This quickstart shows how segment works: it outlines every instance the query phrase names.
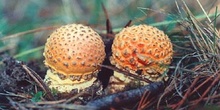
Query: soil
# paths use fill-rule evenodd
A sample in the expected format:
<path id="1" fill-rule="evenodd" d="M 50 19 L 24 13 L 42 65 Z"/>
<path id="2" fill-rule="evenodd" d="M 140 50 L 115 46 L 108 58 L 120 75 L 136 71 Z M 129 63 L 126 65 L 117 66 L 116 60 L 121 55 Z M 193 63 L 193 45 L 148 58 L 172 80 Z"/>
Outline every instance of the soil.
<path id="1" fill-rule="evenodd" d="M 22 64 L 26 64 L 27 66 L 31 68 L 39 74 L 43 79 L 43 77 L 45 74 L 44 70 L 41 70 L 39 66 L 37 66 L 38 64 L 32 61 L 26 63 L 16 60 L 9 56 L 6 56 L 4 55 L 2 60 L 4 64 L 3 70 L 0 71 L 0 81 L 1 79 L 0 86 L 0 93 L 5 93 L 10 92 L 19 94 L 20 93 L 30 93 L 35 91 L 33 90 L 36 90 L 35 82 L 30 77 L 21 66 Z M 0 95 L 1 99 L 5 99 L 4 100 L 0 100 L 1 104 L 2 103 L 8 102 L 8 101 L 4 95 Z"/>

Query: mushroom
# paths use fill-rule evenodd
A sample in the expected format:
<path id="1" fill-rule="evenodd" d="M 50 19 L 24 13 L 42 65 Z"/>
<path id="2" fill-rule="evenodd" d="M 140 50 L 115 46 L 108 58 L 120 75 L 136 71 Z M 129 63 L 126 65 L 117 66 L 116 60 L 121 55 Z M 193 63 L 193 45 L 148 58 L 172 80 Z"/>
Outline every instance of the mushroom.
<path id="1" fill-rule="evenodd" d="M 45 81 L 51 89 L 53 88 L 59 92 L 63 93 L 64 92 L 78 91 L 83 90 L 91 86 L 96 79 L 97 74 L 100 69 L 99 64 L 101 64 L 105 57 L 105 48 L 104 43 L 99 35 L 93 30 L 89 27 L 81 24 L 69 24 L 59 28 L 52 33 L 47 40 L 43 54 L 45 58 L 44 64 L 49 68 L 45 77 Z"/>
<path id="2" fill-rule="evenodd" d="M 154 82 L 162 81 L 163 78 L 167 79 L 167 77 L 166 73 L 171 62 L 173 54 L 173 50 L 171 41 L 170 40 L 167 35 L 164 34 L 164 32 L 154 27 L 146 25 L 140 25 L 136 26 L 133 26 L 125 28 L 120 32 L 116 35 L 112 45 L 112 55 L 110 58 L 111 64 L 115 65 L 116 67 L 120 69 L 140 76 L 148 79 Z M 149 84 L 143 81 L 136 80 L 132 77 L 116 72 L 114 72 L 114 74 L 110 79 L 109 87 L 108 88 L 111 94 L 112 93 L 124 90 L 127 88 L 140 85 L 144 85 Z"/>

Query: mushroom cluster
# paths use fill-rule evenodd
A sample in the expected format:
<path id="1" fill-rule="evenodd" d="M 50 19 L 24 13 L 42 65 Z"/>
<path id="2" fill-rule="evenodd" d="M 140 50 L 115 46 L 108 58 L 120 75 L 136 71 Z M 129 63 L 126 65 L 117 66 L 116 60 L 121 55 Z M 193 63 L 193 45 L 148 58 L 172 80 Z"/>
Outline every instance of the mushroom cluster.
<path id="1" fill-rule="evenodd" d="M 90 87 L 96 79 L 97 74 L 100 69 L 99 64 L 101 64 L 105 57 L 105 48 L 104 43 L 98 33 L 91 29 L 90 27 L 79 24 L 69 24 L 59 28 L 52 33 L 47 40 L 43 54 L 45 58 L 44 64 L 49 68 L 46 75 L 44 80 L 48 84 L 51 89 L 53 88 L 59 92 L 68 92 L 75 91 L 77 92 L 86 88 Z"/>
<path id="2" fill-rule="evenodd" d="M 164 32 L 154 27 L 146 25 L 139 25 L 137 26 L 133 26 L 125 28 L 115 36 L 112 47 L 112 55 L 110 58 L 111 63 L 120 69 L 140 76 L 148 79 L 154 82 L 162 81 L 166 76 L 166 71 L 167 71 L 172 59 L 173 53 L 172 43 L 171 42 L 167 35 L 164 34 Z M 142 85 L 146 85 L 147 83 L 143 81 L 139 81 L 129 76 L 126 76 L 120 73 L 114 72 L 114 77 L 113 75 L 110 79 L 110 83 L 108 88 L 111 94 L 112 93 L 113 93 L 124 90 L 125 88 L 129 86 L 138 84 Z"/>

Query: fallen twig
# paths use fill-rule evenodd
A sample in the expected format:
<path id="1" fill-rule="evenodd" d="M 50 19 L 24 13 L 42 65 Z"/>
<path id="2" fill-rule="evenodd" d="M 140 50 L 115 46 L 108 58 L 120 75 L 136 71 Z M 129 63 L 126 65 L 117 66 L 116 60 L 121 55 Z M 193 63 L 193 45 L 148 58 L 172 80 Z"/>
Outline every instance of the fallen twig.
<path id="1" fill-rule="evenodd" d="M 154 95 L 158 93 L 159 90 L 160 92 L 162 88 L 163 90 L 163 83 L 161 82 L 156 82 L 158 83 L 153 83 L 149 85 L 144 86 L 140 88 L 135 89 L 123 92 L 122 92 L 115 94 L 110 95 L 94 100 L 87 103 L 88 106 L 94 106 L 99 108 L 97 109 L 106 109 L 110 107 L 117 107 L 134 102 L 136 102 L 141 99 L 142 95 L 146 92 L 148 91 L 152 93 L 154 93 Z"/>
<path id="2" fill-rule="evenodd" d="M 158 101 L 158 97 L 157 96 L 153 94 L 152 96 L 152 93 L 150 91 L 146 91 L 144 95 L 142 96 L 141 101 L 140 101 L 137 109 L 140 110 L 146 110 L 147 109 Z"/>
<path id="3" fill-rule="evenodd" d="M 52 30 L 58 28 L 56 27 L 61 27 L 59 26 L 49 26 L 47 27 L 43 27 L 35 29 L 22 32 L 10 35 L 4 37 L 0 39 L 0 41 L 8 40 L 13 38 L 27 34 L 33 33 L 36 32 L 47 30 Z"/>
<path id="4" fill-rule="evenodd" d="M 138 76 L 138 75 L 133 74 L 126 71 L 121 70 L 115 67 L 110 66 L 106 65 L 100 65 L 101 67 L 108 68 L 108 69 L 116 71 L 123 74 L 127 76 L 130 76 L 136 79 L 147 82 L 148 83 L 153 83 L 153 82 L 146 78 Z"/>
<path id="5" fill-rule="evenodd" d="M 23 104 L 19 104 L 23 106 L 23 108 L 25 107 L 29 109 L 33 109 L 44 110 L 58 110 L 62 109 L 75 110 L 97 110 L 97 107 L 96 107 L 81 105 L 71 104 L 73 103 L 69 104 L 54 104 L 46 105 L 48 104 L 43 105 L 39 105 L 34 103 L 27 103 Z"/>
<path id="6" fill-rule="evenodd" d="M 104 12 L 106 19 L 106 29 L 107 27 L 106 31 L 107 29 L 107 34 L 113 34 L 112 26 L 109 18 L 108 13 L 103 3 L 102 4 L 102 8 Z"/>
<path id="7" fill-rule="evenodd" d="M 20 103 L 14 101 L 9 97 L 6 98 L 9 100 L 10 105 L 12 105 L 12 107 L 16 110 L 28 110 L 28 109 L 21 105 L 20 104 Z"/>
<path id="8" fill-rule="evenodd" d="M 199 77 L 197 77 L 193 82 L 190 87 L 189 87 L 187 91 L 183 97 L 181 101 L 180 101 L 176 104 L 171 105 L 171 108 L 174 109 L 179 109 L 187 99 L 190 95 L 190 93 L 198 81 L 199 79 Z"/>
<path id="9" fill-rule="evenodd" d="M 193 106 L 189 109 L 193 110 L 196 106 L 197 104 L 198 106 L 198 103 L 202 101 L 205 96 L 206 96 L 209 91 L 210 93 L 210 89 L 218 82 L 220 78 L 220 74 L 219 73 L 220 71 L 219 71 L 214 74 L 217 74 L 217 76 L 211 84 L 202 95 L 199 99 L 197 99 L 193 105 L 195 106 Z M 211 77 L 211 76 L 210 75 L 210 77 Z"/>
<path id="10" fill-rule="evenodd" d="M 50 91 L 49 87 L 45 84 L 43 80 L 37 73 L 27 66 L 23 64 L 22 65 L 22 66 L 24 69 L 34 80 L 43 90 L 46 94 L 46 96 L 47 96 L 49 100 L 55 100 L 53 96 Z"/>
<path id="11" fill-rule="evenodd" d="M 50 101 L 44 101 L 36 102 L 36 104 L 40 105 L 44 105 L 57 104 L 65 102 L 67 99 L 61 99 L 63 100 Z"/>

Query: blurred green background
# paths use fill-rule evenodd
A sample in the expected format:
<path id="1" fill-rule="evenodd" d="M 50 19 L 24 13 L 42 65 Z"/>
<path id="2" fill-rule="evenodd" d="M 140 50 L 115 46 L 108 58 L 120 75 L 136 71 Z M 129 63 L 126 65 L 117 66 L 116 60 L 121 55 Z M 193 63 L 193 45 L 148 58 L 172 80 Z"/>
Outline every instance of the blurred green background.
<path id="1" fill-rule="evenodd" d="M 103 33 L 105 32 L 105 23 L 106 19 L 103 11 L 101 5 L 102 2 L 107 9 L 113 28 L 117 30 L 118 29 L 120 30 L 129 20 L 133 20 L 133 24 L 137 24 L 144 23 L 156 26 L 167 33 L 171 33 L 174 31 L 178 24 L 172 22 L 180 19 L 180 14 L 183 10 L 181 9 L 183 4 L 180 0 L 176 3 L 175 0 L 1 0 L 0 3 L 0 54 L 7 54 L 11 56 L 14 56 L 18 59 L 24 61 L 43 59 L 42 55 L 43 51 L 42 47 L 46 40 L 49 35 L 55 28 L 49 29 L 43 29 L 42 31 L 34 32 L 29 34 L 25 34 L 17 35 L 21 32 L 25 32 L 29 30 L 32 30 L 45 27 L 58 26 L 71 23 L 80 23 L 91 26 L 97 31 Z M 219 0 L 214 0 L 210 1 L 206 0 L 200 0 L 205 10 L 209 13 L 214 13 L 216 8 L 214 7 L 218 6 Z M 185 0 L 185 1 L 195 15 L 199 15 L 203 13 L 198 3 L 194 0 Z M 22 55 L 20 54 L 31 50 L 40 47 L 40 50 L 33 52 L 29 54 Z M 15 35 L 14 37 L 6 38 L 11 36 L 9 35 Z M 179 7 L 180 13 L 177 8 L 177 4 Z"/>

